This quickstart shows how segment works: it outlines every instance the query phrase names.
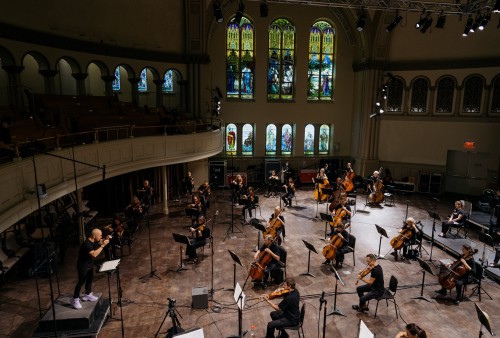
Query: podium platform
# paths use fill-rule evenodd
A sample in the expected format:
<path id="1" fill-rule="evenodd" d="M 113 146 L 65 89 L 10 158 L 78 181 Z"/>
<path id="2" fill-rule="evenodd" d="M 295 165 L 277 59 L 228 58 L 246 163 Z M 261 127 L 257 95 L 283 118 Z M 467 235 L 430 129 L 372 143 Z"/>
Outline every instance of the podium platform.
<path id="1" fill-rule="evenodd" d="M 60 295 L 54 303 L 56 321 L 57 335 L 67 337 L 96 337 L 103 325 L 106 319 L 110 309 L 109 299 L 103 299 L 101 293 L 95 293 L 99 300 L 95 302 L 91 302 L 81 301 L 82 309 L 74 309 L 70 303 L 71 297 Z M 37 329 L 31 337 L 54 337 L 54 324 L 52 308 L 50 308 L 40 321 Z"/>

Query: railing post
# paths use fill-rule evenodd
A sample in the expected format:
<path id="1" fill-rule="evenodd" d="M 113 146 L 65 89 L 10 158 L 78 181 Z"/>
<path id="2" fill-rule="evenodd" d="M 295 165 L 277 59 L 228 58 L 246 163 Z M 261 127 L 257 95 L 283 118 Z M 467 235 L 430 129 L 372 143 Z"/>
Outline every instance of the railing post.
<path id="1" fill-rule="evenodd" d="M 94 128 L 94 139 L 93 143 L 99 143 L 98 135 L 98 131 L 97 128 Z"/>
<path id="2" fill-rule="evenodd" d="M 164 129 L 163 136 L 167 136 L 167 125 L 164 125 Z"/>
<path id="3" fill-rule="evenodd" d="M 55 140 L 56 142 L 56 146 L 55 150 L 59 150 L 61 149 L 60 142 L 60 134 L 56 134 Z"/>
<path id="4" fill-rule="evenodd" d="M 133 130 L 135 126 L 136 125 L 131 125 L 130 128 L 130 134 L 129 138 L 134 138 L 133 134 Z"/>

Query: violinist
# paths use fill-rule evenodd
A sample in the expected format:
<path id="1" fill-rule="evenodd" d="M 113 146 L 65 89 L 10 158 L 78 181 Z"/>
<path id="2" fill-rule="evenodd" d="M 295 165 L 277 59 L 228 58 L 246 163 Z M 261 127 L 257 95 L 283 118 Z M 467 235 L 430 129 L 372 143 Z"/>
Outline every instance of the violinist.
<path id="1" fill-rule="evenodd" d="M 141 203 L 147 208 L 149 208 L 152 203 L 154 191 L 153 187 L 151 186 L 149 181 L 148 180 L 144 180 L 142 189 L 139 189 L 138 192 L 142 193 Z"/>
<path id="2" fill-rule="evenodd" d="M 274 338 L 275 329 L 279 330 L 285 327 L 291 327 L 299 325 L 300 317 L 300 312 L 299 305 L 300 295 L 296 288 L 295 280 L 288 277 L 284 283 L 286 288 L 290 288 L 290 292 L 286 293 L 283 300 L 277 305 L 273 303 L 269 300 L 269 295 L 264 298 L 274 310 L 270 315 L 272 320 L 268 323 L 267 327 L 266 338 Z M 284 332 L 279 337 L 288 337 L 288 333 Z"/>
<path id="3" fill-rule="evenodd" d="M 283 200 L 285 207 L 290 206 L 291 206 L 293 197 L 294 197 L 296 191 L 294 181 L 292 177 L 289 177 L 288 179 L 288 183 L 282 186 L 285 188 L 285 194 L 280 198 Z"/>
<path id="4" fill-rule="evenodd" d="M 293 169 L 290 166 L 288 160 L 285 164 L 285 165 L 282 170 L 284 175 L 284 181 L 287 182 L 290 180 L 288 179 L 292 177 L 292 173 Z"/>
<path id="5" fill-rule="evenodd" d="M 192 222 L 194 224 L 199 216 L 204 216 L 205 214 L 205 210 L 203 205 L 201 202 L 200 198 L 197 196 L 193 195 L 192 198 L 192 203 L 187 206 L 195 210 Z"/>
<path id="6" fill-rule="evenodd" d="M 357 311 L 360 312 L 368 311 L 367 301 L 377 298 L 383 295 L 384 291 L 384 279 L 382 267 L 377 263 L 376 256 L 373 254 L 368 254 L 365 258 L 366 264 L 367 262 L 367 267 L 359 273 L 358 272 L 357 278 L 367 284 L 359 286 L 356 288 L 359 298 L 359 305 L 353 305 L 352 308 Z M 369 273 L 370 277 L 366 277 Z"/>
<path id="7" fill-rule="evenodd" d="M 200 199 L 204 205 L 205 209 L 208 209 L 210 206 L 210 201 L 211 189 L 209 184 L 208 181 L 204 181 L 204 182 L 198 189 L 198 193 L 200 197 Z"/>
<path id="8" fill-rule="evenodd" d="M 111 224 L 105 226 L 103 230 L 109 233 L 110 239 L 109 243 L 105 246 L 104 251 L 105 255 L 108 260 L 116 258 L 116 249 L 121 249 L 124 238 L 129 237 L 129 234 L 126 232 L 125 227 L 120 216 L 119 215 L 115 215 Z"/>
<path id="9" fill-rule="evenodd" d="M 452 276 L 455 282 L 455 286 L 457 294 L 454 303 L 459 306 L 462 296 L 463 290 L 463 286 L 467 284 L 470 274 L 475 275 L 475 264 L 473 255 L 479 251 L 473 248 L 468 244 L 464 244 L 462 247 L 462 254 L 459 258 L 459 260 L 454 263 L 441 267 L 441 271 L 439 277 L 439 281 L 442 287 L 440 290 L 436 290 L 435 292 L 445 297 L 447 293 L 447 288 L 444 287 L 442 280 L 442 276 L 448 275 Z M 466 272 L 461 275 L 457 275 L 454 270 L 459 268 L 461 264 L 464 269 L 459 269 Z M 455 269 L 449 270 L 455 266 Z M 448 274 L 449 271 L 453 275 Z"/>
<path id="10" fill-rule="evenodd" d="M 234 180 L 232 181 L 231 186 L 232 195 L 233 203 L 234 204 L 238 203 L 239 198 L 240 199 L 242 192 L 244 188 L 243 179 L 241 175 L 237 174 Z"/>
<path id="11" fill-rule="evenodd" d="M 410 323 L 406 325 L 405 330 L 398 333 L 395 337 L 396 338 L 427 338 L 427 336 L 426 332 L 417 325 L 414 323 Z"/>
<path id="12" fill-rule="evenodd" d="M 268 188 L 267 193 L 265 196 L 265 197 L 269 197 L 276 194 L 276 187 L 277 185 L 280 181 L 279 176 L 277 175 L 275 170 L 273 170 L 272 169 L 271 174 L 268 178 Z"/>
<path id="13" fill-rule="evenodd" d="M 247 193 L 246 194 L 241 196 L 241 200 L 245 200 L 246 203 L 244 205 L 242 209 L 242 220 L 245 224 L 247 223 L 246 218 L 246 212 L 248 209 L 248 213 L 250 217 L 251 220 L 252 216 L 252 211 L 255 207 L 255 192 L 253 188 L 254 187 L 248 187 Z"/>
<path id="14" fill-rule="evenodd" d="M 271 235 L 266 235 L 265 242 L 254 255 L 254 260 L 258 260 L 261 254 L 268 253 L 271 257 L 271 261 L 266 267 L 264 271 L 264 276 L 262 281 L 262 285 L 263 289 L 267 289 L 268 285 L 268 281 L 270 273 L 277 265 L 280 258 L 279 254 L 280 250 L 277 244 L 275 244 L 274 239 Z M 258 281 L 253 281 L 256 282 Z"/>
<path id="15" fill-rule="evenodd" d="M 348 243 L 349 245 L 349 234 L 346 229 L 343 223 L 340 223 L 337 227 L 332 233 L 332 237 L 337 235 L 340 237 L 341 241 L 340 247 L 336 250 L 336 254 L 335 258 L 336 262 L 335 267 L 337 269 L 342 267 L 342 265 L 344 258 L 345 254 L 348 250 L 349 248 Z M 330 264 L 331 260 L 327 259 L 322 263 L 325 264 Z"/>
<path id="16" fill-rule="evenodd" d="M 198 263 L 197 252 L 196 254 L 196 249 L 205 245 L 206 243 L 206 239 L 210 237 L 210 230 L 206 226 L 206 221 L 204 216 L 201 215 L 197 217 L 197 221 L 191 228 L 190 226 L 190 231 L 193 237 L 189 244 L 187 244 L 186 251 L 186 255 L 188 255 L 191 263 Z"/>
<path id="17" fill-rule="evenodd" d="M 132 218 L 133 227 L 134 231 L 137 231 L 139 227 L 139 224 L 143 217 L 143 212 L 144 212 L 142 204 L 140 200 L 137 196 L 134 196 L 131 203 L 127 206 L 125 210 L 125 214 L 129 217 L 133 217 Z"/>
<path id="18" fill-rule="evenodd" d="M 416 237 L 419 232 L 419 230 L 416 225 L 415 218 L 409 217 L 405 222 L 403 226 L 399 231 L 400 236 L 405 236 L 402 238 L 397 238 L 403 242 L 402 251 L 402 256 L 401 260 L 404 261 L 408 259 L 408 249 L 411 244 L 415 243 Z M 398 249 L 395 248 L 394 252 L 392 253 L 395 257 L 396 260 L 398 260 Z"/>
<path id="19" fill-rule="evenodd" d="M 444 221 L 442 224 L 442 229 L 441 233 L 437 236 L 441 237 L 446 238 L 446 235 L 450 228 L 451 227 L 462 227 L 465 221 L 465 213 L 463 209 L 463 205 L 462 201 L 457 200 L 456 202 L 455 200 L 455 208 L 453 212 L 449 217 L 448 220 Z"/>
<path id="20" fill-rule="evenodd" d="M 276 237 L 280 237 L 281 233 L 284 241 L 286 235 L 285 230 L 285 219 L 279 206 L 274 207 L 274 211 L 271 215 L 269 219 L 268 226 L 273 226 L 277 228 L 276 233 Z M 278 239 L 278 244 L 281 244 L 281 239 Z"/>
<path id="21" fill-rule="evenodd" d="M 334 228 L 340 224 L 344 224 L 349 221 L 352 215 L 351 209 L 350 205 L 347 204 L 347 199 L 345 198 L 341 198 L 339 203 L 335 208 L 332 213 L 332 216 L 334 220 L 333 225 L 331 221 L 330 226 L 330 230 L 331 228 L 330 234 L 331 236 L 334 230 Z"/>
<path id="22" fill-rule="evenodd" d="M 189 171 L 188 170 L 187 175 L 184 179 L 184 184 L 186 191 L 186 196 L 188 196 L 192 195 L 192 191 L 194 188 L 195 183 L 194 181 L 194 177 L 193 177 L 191 172 Z"/>

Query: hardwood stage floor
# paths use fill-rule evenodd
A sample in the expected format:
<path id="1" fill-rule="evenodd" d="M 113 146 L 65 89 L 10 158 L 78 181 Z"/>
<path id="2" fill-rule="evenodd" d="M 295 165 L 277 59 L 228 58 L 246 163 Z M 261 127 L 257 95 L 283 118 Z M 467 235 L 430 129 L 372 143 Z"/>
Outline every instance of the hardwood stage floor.
<path id="1" fill-rule="evenodd" d="M 212 219 L 218 209 L 218 214 L 215 225 L 209 224 L 214 233 L 213 279 L 215 292 L 209 301 L 209 309 L 191 309 L 191 288 L 199 286 L 211 288 L 211 248 L 205 247 L 203 260 L 196 264 L 187 264 L 187 270 L 174 272 L 179 265 L 179 245 L 173 241 L 172 233 L 188 234 L 189 219 L 184 215 L 185 202 L 173 201 L 169 204 L 169 216 L 163 215 L 161 205 L 154 205 L 150 211 L 150 225 L 153 267 L 160 278 L 138 279 L 150 272 L 151 261 L 149 252 L 148 229 L 144 223 L 136 235 L 130 255 L 125 247 L 120 267 L 120 272 L 123 294 L 123 304 L 121 308 L 116 305 L 117 293 L 115 275 L 111 281 L 113 319 L 108 319 L 98 337 L 121 337 L 120 314 L 122 310 L 125 337 L 154 337 L 158 329 L 162 338 L 173 324 L 169 316 L 161 326 L 168 309 L 168 298 L 175 298 L 179 321 L 184 329 L 203 327 L 205 337 L 215 338 L 238 334 L 238 316 L 232 292 L 226 290 L 233 287 L 233 262 L 227 250 L 233 250 L 241 259 L 244 267 L 236 266 L 236 279 L 242 286 L 245 281 L 257 241 L 257 231 L 251 225 L 241 225 L 241 207 L 233 207 L 233 222 L 244 233 L 230 232 L 232 206 L 229 202 L 229 190 L 214 191 L 207 217 Z M 326 320 L 326 337 L 357 337 L 360 319 L 378 337 L 392 337 L 406 326 L 405 322 L 415 322 L 425 329 L 430 337 L 477 337 L 480 328 L 474 304 L 478 299 L 477 295 L 467 298 L 458 306 L 451 301 L 432 299 L 431 303 L 411 298 L 420 295 L 422 275 L 418 262 L 396 262 L 391 254 L 379 262 L 383 268 L 386 287 L 392 274 L 398 278 L 399 286 L 396 296 L 400 316 L 397 320 L 393 305 L 380 302 L 377 318 L 373 318 L 376 302 L 371 301 L 369 313 L 359 314 L 350 307 L 359 302 L 355 289 L 356 273 L 365 267 L 364 258 L 367 253 L 378 253 L 380 238 L 374 225 L 382 226 L 388 231 L 389 239 L 383 238 L 380 252 L 383 256 L 391 250 L 389 240 L 395 236 L 407 212 L 406 200 L 411 199 L 407 214 L 423 222 L 425 228 L 433 225 L 426 211 L 434 208 L 434 201 L 429 195 L 395 195 L 395 206 L 365 207 L 365 195 L 357 196 L 357 210 L 352 219 L 351 231 L 357 238 L 355 259 L 347 253 L 340 275 L 346 285 L 338 285 L 337 307 L 347 316 L 328 316 Z M 304 328 L 306 338 L 322 336 L 323 314 L 319 312 L 319 299 L 322 292 L 326 292 L 328 310 L 333 306 L 336 279 L 329 267 L 322 265 L 325 222 L 315 220 L 317 206 L 313 199 L 312 188 L 297 191 L 296 203 L 284 213 L 286 222 L 287 276 L 295 278 L 302 302 L 306 304 Z M 0 291 L 0 337 L 30 337 L 38 325 L 39 311 L 36 283 L 34 278 L 19 277 L 12 278 Z M 257 337 L 264 337 L 272 308 L 266 302 L 258 301 L 258 297 L 275 289 L 274 285 L 264 291 L 249 280 L 245 287 L 247 301 L 243 316 L 243 330 L 255 324 Z M 70 296 L 76 280 L 75 262 L 77 250 L 75 246 L 68 249 L 64 265 L 59 263 L 58 272 L 59 283 L 52 277 L 54 292 Z M 482 286 L 493 297 L 492 301 L 484 294 L 478 305 L 489 314 L 494 331 L 500 331 L 499 285 L 485 278 Z M 50 310 L 50 286 L 48 277 L 38 279 L 42 311 Z M 260 196 L 261 211 L 256 217 L 268 219 L 274 207 L 279 205 L 279 199 Z M 436 277 L 427 274 L 424 296 L 434 298 L 439 287 Z M 95 274 L 93 292 L 108 294 L 107 278 L 105 274 Z M 307 271 L 308 252 L 301 239 L 311 242 L 320 254 L 311 254 L 310 271 L 315 277 L 300 275 Z M 438 202 L 438 213 L 445 215 L 452 210 L 453 200 Z M 434 246 L 432 259 L 454 259 Z M 424 242 L 423 259 L 429 259 L 430 243 Z M 475 245 L 482 254 L 483 244 L 475 241 Z M 318 212 L 325 212 L 326 204 L 320 204 Z M 466 297 L 471 294 L 473 285 L 466 290 Z M 222 308 L 219 313 L 213 311 L 214 305 Z M 289 332 L 292 337 L 297 333 Z"/>

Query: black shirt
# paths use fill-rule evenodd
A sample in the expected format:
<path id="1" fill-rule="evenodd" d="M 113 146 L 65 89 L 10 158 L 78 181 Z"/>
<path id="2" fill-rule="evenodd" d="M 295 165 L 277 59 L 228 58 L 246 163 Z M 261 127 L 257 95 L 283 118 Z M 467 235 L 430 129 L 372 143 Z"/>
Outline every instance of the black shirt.
<path id="1" fill-rule="evenodd" d="M 286 297 L 278 304 L 279 309 L 283 311 L 283 316 L 291 321 L 296 325 L 298 325 L 300 320 L 300 314 L 299 305 L 300 295 L 297 290 L 292 290 L 289 294 L 284 296 Z"/>
<path id="2" fill-rule="evenodd" d="M 91 269 L 93 264 L 92 255 L 91 257 L 90 252 L 95 250 L 99 248 L 101 243 L 97 242 L 92 242 L 87 238 L 82 244 L 80 247 L 77 262 L 77 266 L 82 267 L 84 267 L 88 269 Z"/>
<path id="3" fill-rule="evenodd" d="M 371 278 L 375 278 L 375 279 L 371 286 L 371 289 L 376 291 L 383 292 L 384 290 L 384 279 L 382 267 L 380 265 L 376 265 L 371 272 Z"/>
<path id="4" fill-rule="evenodd" d="M 452 219 L 454 219 L 458 218 L 459 215 L 462 215 L 461 219 L 457 221 L 458 225 L 463 225 L 465 221 L 465 213 L 462 208 L 458 210 L 455 209 L 452 216 Z"/>
<path id="5" fill-rule="evenodd" d="M 339 234 L 341 234 L 343 238 L 341 246 L 341 248 L 347 245 L 348 245 L 349 241 L 349 233 L 345 229 Z M 336 229 L 335 230 L 332 237 L 340 232 Z"/>
<path id="6" fill-rule="evenodd" d="M 337 214 L 337 210 L 338 210 L 342 208 L 342 205 L 339 203 L 335 208 L 335 214 Z M 346 213 L 344 217 L 342 217 L 342 220 L 347 220 L 351 217 Z M 350 213 L 351 211 L 351 209 L 349 205 L 347 204 L 345 204 L 344 206 Z"/>
<path id="7" fill-rule="evenodd" d="M 273 242 L 269 247 L 269 248 L 275 255 L 280 256 L 280 251 L 278 245 Z M 267 247 L 266 244 L 264 244 L 259 248 L 260 253 L 263 253 Z M 274 259 L 273 257 L 273 261 L 277 261 Z"/>

